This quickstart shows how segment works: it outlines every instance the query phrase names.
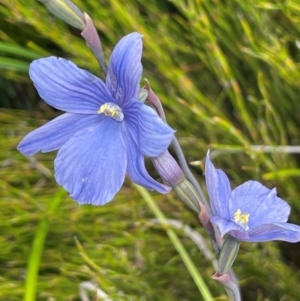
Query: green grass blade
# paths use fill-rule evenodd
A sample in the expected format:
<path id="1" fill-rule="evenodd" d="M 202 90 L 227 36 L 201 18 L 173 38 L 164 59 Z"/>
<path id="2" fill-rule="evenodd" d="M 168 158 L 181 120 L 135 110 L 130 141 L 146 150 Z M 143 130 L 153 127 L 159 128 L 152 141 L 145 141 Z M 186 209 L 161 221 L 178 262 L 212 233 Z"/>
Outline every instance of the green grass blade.
<path id="1" fill-rule="evenodd" d="M 23 73 L 27 73 L 28 71 L 29 65 L 30 64 L 23 61 L 17 59 L 13 59 L 5 57 L 0 57 L 0 69 L 7 69 L 17 71 Z"/>
<path id="2" fill-rule="evenodd" d="M 214 299 L 211 294 L 209 289 L 206 285 L 201 275 L 198 271 L 196 267 L 185 249 L 175 232 L 168 224 L 166 218 L 153 199 L 148 191 L 142 187 L 134 184 L 134 185 L 154 214 L 160 221 L 167 233 L 171 241 L 178 252 L 180 256 L 187 268 L 195 283 L 198 288 L 200 293 L 205 301 L 213 301 Z"/>
<path id="3" fill-rule="evenodd" d="M 12 55 L 17 55 L 17 56 L 26 58 L 30 60 L 33 60 L 38 58 L 42 56 L 42 55 L 32 50 L 19 45 L 15 44 L 0 42 L 0 53 L 4 53 Z"/>
<path id="4" fill-rule="evenodd" d="M 34 239 L 31 253 L 28 261 L 27 270 L 27 275 L 25 283 L 24 301 L 31 301 L 35 300 L 35 296 L 37 284 L 38 272 L 39 268 L 45 240 L 48 232 L 49 224 L 48 215 L 53 214 L 66 194 L 66 192 L 61 188 L 59 188 L 52 201 L 47 208 L 46 215 L 41 219 L 36 231 L 36 234 Z"/>

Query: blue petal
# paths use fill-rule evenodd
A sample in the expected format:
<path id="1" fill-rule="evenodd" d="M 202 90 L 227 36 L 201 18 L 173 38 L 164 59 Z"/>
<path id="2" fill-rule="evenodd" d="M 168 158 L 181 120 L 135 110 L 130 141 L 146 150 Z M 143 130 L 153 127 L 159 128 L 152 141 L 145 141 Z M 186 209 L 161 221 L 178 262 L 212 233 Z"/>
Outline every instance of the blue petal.
<path id="1" fill-rule="evenodd" d="M 300 241 L 300 227 L 296 225 L 288 223 L 276 223 L 272 224 L 267 224 L 258 226 L 248 231 L 249 235 L 249 239 L 245 241 L 254 242 L 270 241 L 277 240 L 291 242 L 296 242 Z"/>
<path id="2" fill-rule="evenodd" d="M 84 128 L 89 127 L 95 125 L 101 121 L 104 116 L 102 115 L 85 115 L 77 114 L 65 113 L 35 130 L 26 135 L 22 140 L 18 146 L 17 149 L 27 156 L 31 156 L 40 151 L 44 152 L 48 152 L 59 149 L 63 144 L 67 141 L 78 131 Z"/>
<path id="3" fill-rule="evenodd" d="M 216 169 L 210 160 L 210 155 L 209 157 L 210 152 L 208 151 L 206 156 L 205 167 L 205 177 L 207 189 L 213 214 L 214 215 L 226 218 L 227 219 L 231 219 L 228 206 L 228 201 L 230 196 L 231 190 L 229 181 L 227 176 L 222 170 Z"/>
<path id="4" fill-rule="evenodd" d="M 145 167 L 144 161 L 144 157 L 141 153 L 132 139 L 128 134 L 124 134 L 124 140 L 126 145 L 127 157 L 128 166 L 127 167 L 127 172 L 131 180 L 135 183 L 151 190 L 155 190 L 163 194 L 168 193 L 171 189 L 171 187 L 162 184 L 154 180 L 148 173 Z"/>
<path id="5" fill-rule="evenodd" d="M 77 67 L 74 63 L 61 58 L 49 57 L 50 58 L 39 59 L 32 62 L 29 70 L 29 74 L 37 89 L 41 98 L 45 100 L 48 104 L 60 110 L 73 113 L 92 114 L 96 114 L 102 103 L 109 102 L 114 102 L 104 83 L 98 78 L 86 71 Z"/>
<path id="6" fill-rule="evenodd" d="M 221 237 L 225 235 L 225 234 L 229 234 L 235 237 L 240 240 L 244 240 L 248 238 L 249 238 L 247 231 L 236 223 L 228 219 L 217 216 L 212 216 L 210 219 L 211 222 L 218 226 L 219 229 L 221 234 Z"/>
<path id="7" fill-rule="evenodd" d="M 147 106 L 136 100 L 133 100 L 126 103 L 123 109 L 125 117 L 126 127 L 142 154 L 151 157 L 156 157 L 163 153 L 168 147 L 172 140 L 174 136 L 174 130 L 170 128 L 167 124 L 162 121 L 161 119 L 153 109 Z"/>
<path id="8" fill-rule="evenodd" d="M 120 106 L 127 101 L 133 98 L 138 98 L 139 86 L 140 81 L 142 73 L 142 66 L 141 62 L 142 50 L 142 36 L 138 33 L 134 32 L 122 38 L 118 43 L 111 54 L 109 67 L 108 72 L 106 78 L 106 84 L 115 100 L 116 103 Z"/>
<path id="9" fill-rule="evenodd" d="M 61 147 L 55 160 L 55 175 L 57 182 L 65 188 L 69 192 L 71 197 L 81 204 L 103 205 L 112 200 L 121 187 L 124 181 L 127 164 L 126 152 L 119 122 L 117 122 L 111 118 L 107 117 L 98 125 L 81 131 L 77 133 Z"/>
<path id="10" fill-rule="evenodd" d="M 271 190 L 264 186 L 260 183 L 256 181 L 247 181 L 233 190 L 231 195 L 230 200 L 229 206 L 232 218 L 234 213 L 240 208 L 242 214 L 246 213 L 250 213 L 248 227 L 252 228 L 257 225 L 264 224 L 268 224 L 276 222 L 279 223 L 286 222 L 288 218 L 290 211 L 290 207 L 285 201 L 280 198 L 276 196 L 276 189 Z"/>

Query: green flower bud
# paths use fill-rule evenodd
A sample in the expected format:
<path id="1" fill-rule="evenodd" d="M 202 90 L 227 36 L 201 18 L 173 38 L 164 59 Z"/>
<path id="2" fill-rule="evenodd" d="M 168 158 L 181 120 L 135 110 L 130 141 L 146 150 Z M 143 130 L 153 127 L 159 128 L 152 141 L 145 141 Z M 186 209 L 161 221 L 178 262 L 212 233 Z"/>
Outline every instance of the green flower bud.
<path id="1" fill-rule="evenodd" d="M 226 274 L 231 268 L 239 251 L 240 243 L 238 240 L 230 235 L 228 235 L 223 244 L 220 253 L 218 260 L 218 273 L 221 275 Z"/>
<path id="2" fill-rule="evenodd" d="M 173 187 L 180 199 L 186 203 L 192 210 L 198 213 L 200 213 L 201 209 L 200 208 L 200 201 L 197 193 L 193 185 L 186 179 L 183 180 L 183 181 L 174 186 Z"/>
<path id="3" fill-rule="evenodd" d="M 85 29 L 85 21 L 83 13 L 80 10 L 71 0 L 38 0 L 46 5 L 49 11 L 72 26 L 81 30 Z"/>

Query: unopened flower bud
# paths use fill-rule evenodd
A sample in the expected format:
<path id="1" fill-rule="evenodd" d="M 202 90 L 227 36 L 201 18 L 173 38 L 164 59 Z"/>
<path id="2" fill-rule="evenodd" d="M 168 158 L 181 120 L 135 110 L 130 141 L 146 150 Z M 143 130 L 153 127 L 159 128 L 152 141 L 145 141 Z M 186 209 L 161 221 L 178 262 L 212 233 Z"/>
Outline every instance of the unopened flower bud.
<path id="1" fill-rule="evenodd" d="M 218 262 L 218 273 L 221 275 L 226 274 L 231 268 L 239 251 L 240 243 L 237 239 L 230 235 L 228 235 L 223 244 L 219 255 Z"/>
<path id="2" fill-rule="evenodd" d="M 192 210 L 198 213 L 202 212 L 201 211 L 200 206 L 200 201 L 197 193 L 193 185 L 186 179 L 184 179 L 184 180 L 173 187 L 180 199 L 186 203 Z"/>
<path id="3" fill-rule="evenodd" d="M 81 30 L 85 29 L 85 21 L 83 13 L 80 10 L 71 0 L 38 0 L 46 5 L 49 11 L 70 25 Z"/>
<path id="4" fill-rule="evenodd" d="M 184 175 L 181 169 L 176 161 L 171 155 L 168 150 L 165 150 L 160 156 L 153 158 L 152 159 L 153 164 L 163 181 L 173 187 L 177 185 L 184 180 Z"/>

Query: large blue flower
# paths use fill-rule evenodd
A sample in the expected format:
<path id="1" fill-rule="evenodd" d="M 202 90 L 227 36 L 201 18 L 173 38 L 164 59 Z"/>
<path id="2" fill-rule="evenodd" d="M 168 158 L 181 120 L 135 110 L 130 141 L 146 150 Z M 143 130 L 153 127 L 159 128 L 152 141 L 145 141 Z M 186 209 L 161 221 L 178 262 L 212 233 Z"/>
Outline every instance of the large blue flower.
<path id="1" fill-rule="evenodd" d="M 288 223 L 287 222 L 290 211 L 290 207 L 285 201 L 278 197 L 275 188 L 270 190 L 257 181 L 248 181 L 231 191 L 228 178 L 222 170 L 216 169 L 210 160 L 208 151 L 206 158 L 205 171 L 206 184 L 210 200 L 213 215 L 210 219 L 212 223 L 216 224 L 220 230 L 222 236 L 228 234 L 242 241 L 253 242 L 257 242 L 277 240 L 292 242 L 296 242 L 300 241 L 300 227 L 296 225 Z"/>
<path id="2" fill-rule="evenodd" d="M 144 167 L 144 156 L 155 157 L 163 153 L 167 148 L 173 137 L 174 131 L 160 119 L 154 110 L 138 101 L 139 85 L 142 73 L 141 57 L 142 53 L 142 42 L 141 35 L 137 33 L 131 33 L 120 40 L 112 53 L 105 83 L 90 73 L 79 68 L 71 62 L 61 58 L 51 57 L 34 61 L 30 66 L 29 74 L 41 97 L 50 105 L 60 110 L 67 112 L 30 133 L 22 140 L 18 147 L 23 154 L 30 156 L 40 151 L 47 152 L 59 149 L 55 162 L 55 177 L 58 183 L 70 192 L 70 196 L 81 204 L 88 203 L 96 205 L 102 205 L 110 201 L 115 195 L 123 184 L 126 171 L 133 182 L 162 193 L 168 192 L 170 188 L 152 179 Z"/>

